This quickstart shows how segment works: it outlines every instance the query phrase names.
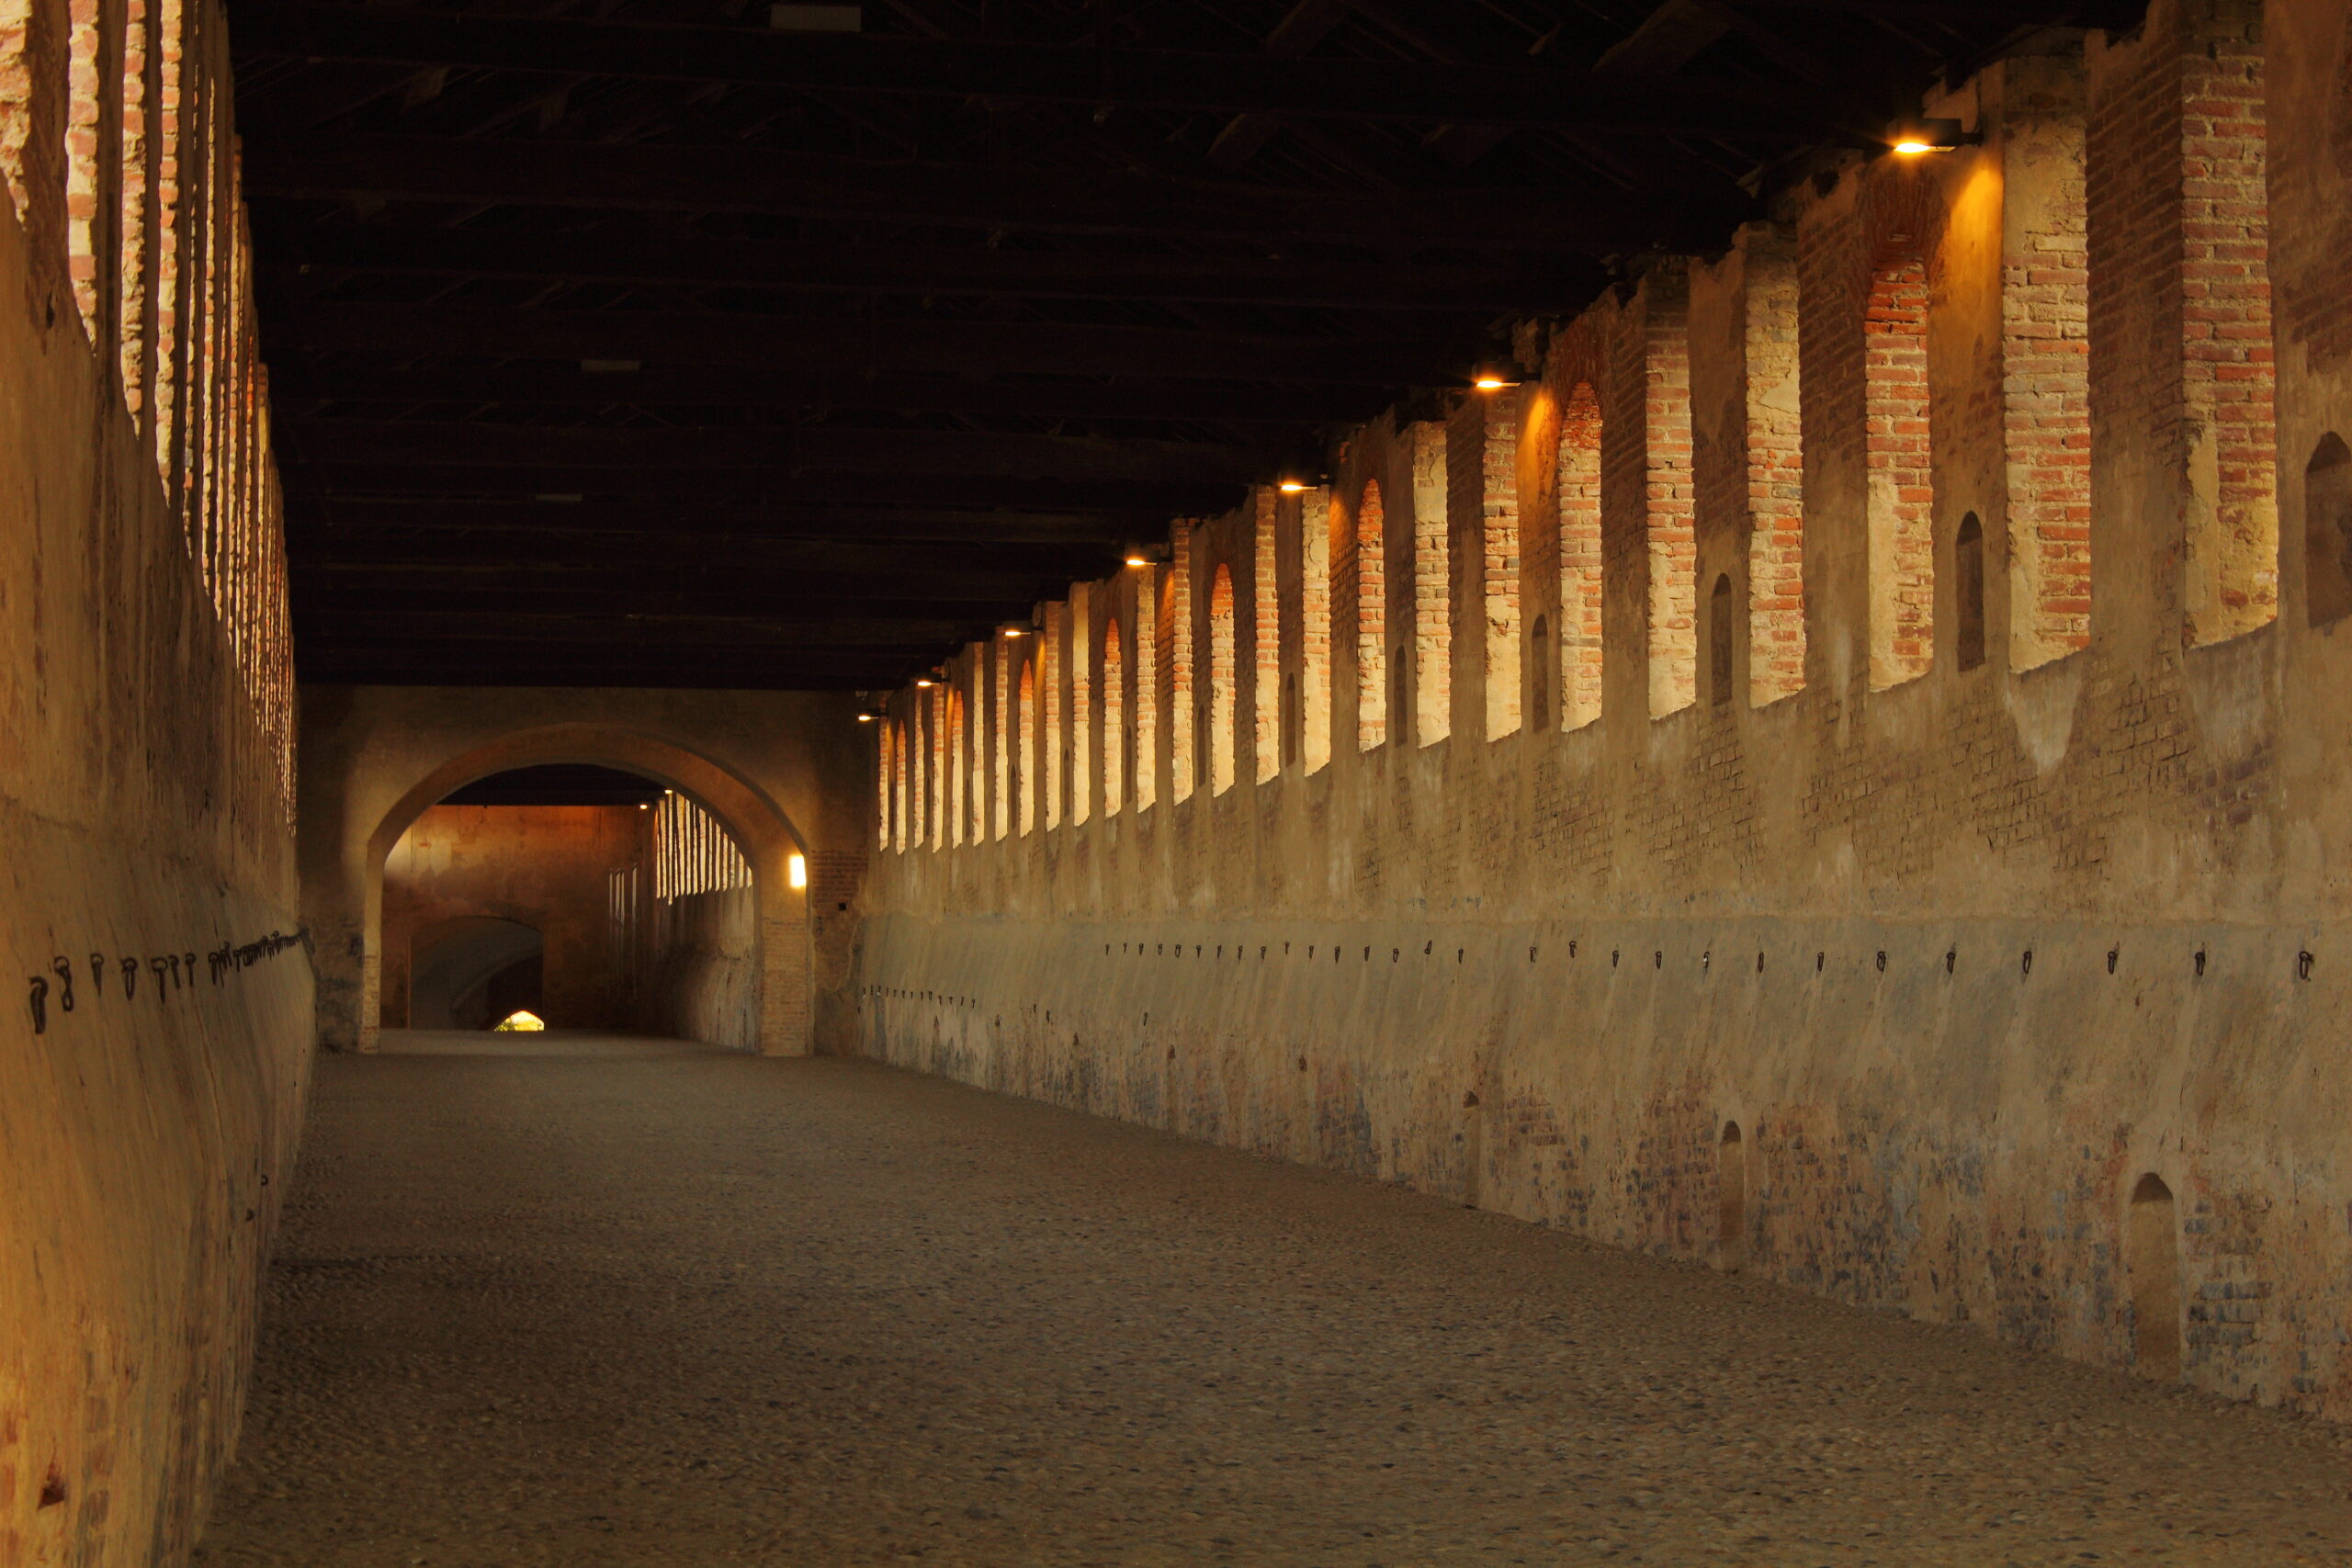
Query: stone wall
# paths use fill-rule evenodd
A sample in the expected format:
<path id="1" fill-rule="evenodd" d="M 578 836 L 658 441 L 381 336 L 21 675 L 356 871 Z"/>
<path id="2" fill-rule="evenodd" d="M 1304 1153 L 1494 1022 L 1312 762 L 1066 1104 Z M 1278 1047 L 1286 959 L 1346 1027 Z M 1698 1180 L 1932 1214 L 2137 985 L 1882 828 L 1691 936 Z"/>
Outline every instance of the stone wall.
<path id="1" fill-rule="evenodd" d="M 0 29 L 0 968 L 10 989 L 0 1055 L 0 1562 L 137 1568 L 184 1562 L 239 1428 L 260 1276 L 295 1153 L 309 1060 L 313 986 L 298 916 L 291 818 L 290 700 L 278 519 L 234 177 L 225 34 L 212 8 L 30 0 Z"/>
<path id="2" fill-rule="evenodd" d="M 1392 413 L 1334 449 L 1328 486 L 1173 528 L 1169 557 L 1043 607 L 1036 635 L 979 643 L 888 708 L 857 979 L 865 1050 L 895 1062 L 1276 1155 L 1408 1182 L 1537 1222 L 2245 1398 L 2352 1415 L 2352 456 L 2346 320 L 2347 9 L 2336 0 L 2160 0 L 2132 35 L 2042 35 L 1929 107 L 1982 137 L 1946 152 L 1826 162 L 1720 257 L 1651 265 L 1576 320 L 1521 331 L 1524 386 Z M 1123 777 L 1149 784 L 1150 807 L 1069 797 L 1102 777 L 1103 694 L 1068 674 L 1114 619 L 1148 682 L 1118 693 Z M 1327 744 L 1282 748 L 1293 700 L 1330 727 Z M 1308 562 L 1384 574 L 1307 592 Z M 1590 678 L 1586 592 L 1597 564 L 1600 674 Z"/>

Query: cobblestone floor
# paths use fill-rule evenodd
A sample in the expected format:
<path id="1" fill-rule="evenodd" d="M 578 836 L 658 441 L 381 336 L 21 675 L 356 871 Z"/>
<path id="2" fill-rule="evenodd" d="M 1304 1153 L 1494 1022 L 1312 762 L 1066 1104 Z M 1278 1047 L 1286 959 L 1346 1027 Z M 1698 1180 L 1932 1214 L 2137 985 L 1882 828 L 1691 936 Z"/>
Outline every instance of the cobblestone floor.
<path id="1" fill-rule="evenodd" d="M 2352 1561 L 2352 1433 L 1998 1348 L 1974 1334 L 1852 1312 L 1774 1287 L 1622 1254 L 1433 1200 L 851 1062 L 764 1060 L 616 1039 L 394 1036 L 395 1055 L 324 1059 L 271 1289 L 243 1452 L 198 1561 L 309 1568 L 730 1564 L 1796 1564 L 2294 1563 Z"/>

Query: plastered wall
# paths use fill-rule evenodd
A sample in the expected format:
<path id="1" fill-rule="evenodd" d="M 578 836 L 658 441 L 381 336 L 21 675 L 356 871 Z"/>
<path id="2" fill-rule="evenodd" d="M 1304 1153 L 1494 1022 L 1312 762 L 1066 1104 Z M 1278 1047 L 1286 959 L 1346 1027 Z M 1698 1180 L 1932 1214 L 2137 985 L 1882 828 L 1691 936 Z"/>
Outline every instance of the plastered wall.
<path id="1" fill-rule="evenodd" d="M 1927 158 L 1830 161 L 1718 257 L 1660 261 L 1575 320 L 1521 330 L 1521 387 L 1397 411 L 1334 448 L 1328 486 L 1174 528 L 1168 558 L 1042 608 L 1039 636 L 974 645 L 931 688 L 900 694 L 876 746 L 876 863 L 856 973 L 865 1050 L 912 1067 L 1445 1193 L 1525 1219 L 2252 1400 L 2352 1414 L 2352 620 L 2314 617 L 2307 457 L 2352 420 L 2346 361 L 2346 6 L 2160 0 L 2132 35 L 2044 35 L 1929 107 L 1982 139 Z M 1152 787 L 1112 810 L 1102 795 L 1102 639 L 1114 618 L 1125 640 L 1116 772 Z M 2164 1224 L 2126 1225 L 2135 1197 L 2162 1192 Z"/>
<path id="2" fill-rule="evenodd" d="M 312 982 L 297 907 L 277 511 L 252 338 L 236 324 L 243 293 L 241 216 L 230 179 L 224 36 L 209 8 L 172 8 L 175 31 L 125 41 L 123 6 L 16 6 L 0 39 L 0 160 L 12 200 L 0 203 L 0 968 L 9 997 L 0 1021 L 0 1563 L 137 1568 L 184 1562 L 236 1439 L 262 1271 L 298 1141 L 311 1032 Z M 168 68 L 173 115 L 156 113 Z M 149 96 L 110 91 L 125 74 Z"/>

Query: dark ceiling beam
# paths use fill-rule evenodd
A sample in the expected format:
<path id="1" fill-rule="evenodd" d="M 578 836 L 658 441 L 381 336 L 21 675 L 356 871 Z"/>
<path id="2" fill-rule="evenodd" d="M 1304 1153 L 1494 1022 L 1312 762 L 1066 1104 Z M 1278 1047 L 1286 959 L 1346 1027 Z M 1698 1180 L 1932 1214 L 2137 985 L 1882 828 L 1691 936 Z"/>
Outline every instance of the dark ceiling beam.
<path id="1" fill-rule="evenodd" d="M 908 658 L 883 650 L 854 654 L 809 650 L 743 650 L 723 647 L 658 647 L 632 652 L 602 642 L 531 650 L 497 643 L 389 647 L 297 644 L 297 677 L 303 684 L 444 685 L 473 687 L 659 687 L 684 689 L 879 690 L 893 687 L 930 661 L 924 657 Z"/>
<path id="2" fill-rule="evenodd" d="M 379 135 L 251 137 L 244 139 L 244 186 L 251 196 L 368 202 L 388 199 L 610 210 L 718 211 L 1055 232 L 1242 237 L 1267 243 L 1302 241 L 1364 244 L 1398 252 L 1419 249 L 1612 252 L 1653 248 L 1691 250 L 1721 243 L 1732 227 L 1756 214 L 1754 201 L 1730 185 L 1708 191 L 1655 190 L 1639 196 L 1559 188 L 1349 193 L 1144 175 L 1111 168 L 1069 168 L 858 159 L 747 145 L 614 144 Z"/>
<path id="3" fill-rule="evenodd" d="M 1263 449 L 1202 443 L 819 425 L 750 425 L 707 428 L 650 426 L 611 427 L 443 422 L 414 423 L 316 419 L 289 423 L 279 444 L 296 460 L 307 462 L 416 462 L 447 466 L 735 468 L 1157 481 L 1243 483 L 1265 474 L 1272 456 Z"/>
<path id="4" fill-rule="evenodd" d="M 893 473 L 856 474 L 649 468 L 500 468 L 387 462 L 284 465 L 291 513 L 299 514 L 321 494 L 525 502 L 544 495 L 575 494 L 588 499 L 707 498 L 736 504 L 807 506 L 844 502 L 912 507 L 1003 507 L 1031 511 L 1149 512 L 1165 518 L 1215 515 L 1241 501 L 1243 486 L 1124 480 L 1077 481 Z"/>
<path id="5" fill-rule="evenodd" d="M 856 541 L 861 547 L 948 543 L 988 551 L 1012 549 L 1017 561 L 1030 547 L 1046 551 L 1152 538 L 1165 532 L 1169 517 L 1157 511 L 1073 513 L 874 507 L 853 504 L 735 506 L 659 502 L 539 502 L 387 501 L 314 497 L 288 524 L 290 540 L 473 533 L 634 537 L 660 540 Z"/>
<path id="6" fill-rule="evenodd" d="M 1415 312 L 1559 310 L 1587 298 L 1602 275 L 1593 265 L 1573 256 L 1481 267 L 1329 261 L 1297 257 L 1153 255 L 1121 252 L 865 245 L 797 245 L 693 233 L 555 232 L 372 222 L 364 224 L 286 226 L 266 232 L 266 253 L 279 264 L 302 265 L 320 277 L 371 273 L 807 291 L 1284 305 Z"/>
<path id="7" fill-rule="evenodd" d="M 552 612 L 458 609 L 406 612 L 337 608 L 328 627 L 340 643 L 387 645 L 407 641 L 422 648 L 453 643 L 553 645 L 585 644 L 759 648 L 833 647 L 912 659 L 924 658 L 966 631 L 972 622 L 970 615 L 948 618 L 894 618 L 853 615 L 834 618 L 802 616 L 787 621 L 702 614 L 638 615 L 623 619 Z"/>
<path id="8" fill-rule="evenodd" d="M 1307 53 L 1352 13 L 1358 0 L 1296 0 L 1266 39 L 1265 54 L 1278 59 L 1296 59 Z M 1219 168 L 1237 169 L 1251 158 L 1280 126 L 1279 117 L 1270 113 L 1246 112 L 1233 116 L 1221 130 L 1206 153 L 1207 161 Z"/>
<path id="9" fill-rule="evenodd" d="M 279 315 L 276 331 L 264 327 L 270 349 L 348 350 L 405 357 L 443 356 L 746 367 L 781 375 L 1139 376 L 1153 380 L 1285 381 L 1366 386 L 1460 385 L 1483 345 L 1476 332 L 1417 341 L 1254 337 L 1160 328 L 941 319 L 861 320 L 838 314 L 786 317 L 717 312 L 595 311 L 313 301 Z"/>
<path id="10" fill-rule="evenodd" d="M 1217 113 L 1523 125 L 1633 134 L 1760 135 L 1776 142 L 1830 139 L 1847 130 L 1819 96 L 1651 85 L 1638 91 L 1570 69 L 1094 48 L 998 41 L 804 33 L 248 0 L 240 0 L 234 45 L 240 59 L 285 58 L 756 85 L 831 93 L 898 93 L 999 101 L 1138 106 Z"/>
<path id="11" fill-rule="evenodd" d="M 776 582 L 752 584 L 719 554 L 679 559 L 666 580 L 627 563 L 595 567 L 458 563 L 437 560 L 312 561 L 292 573 L 311 615 L 328 606 L 364 611 L 412 604 L 421 609 L 511 609 L 519 614 L 566 614 L 610 618 L 690 614 L 733 619 L 767 620 L 809 615 L 837 616 L 851 609 L 868 618 L 938 619 L 963 605 L 965 617 L 989 613 L 971 606 L 1025 605 L 1066 582 L 1023 573 L 970 573 L 929 577 L 899 597 L 876 573 L 784 573 Z M 371 594 L 393 595 L 370 603 Z"/>
<path id="12" fill-rule="evenodd" d="M 282 358 L 272 367 L 271 400 L 283 419 L 309 401 L 465 405 L 516 404 L 555 407 L 718 408 L 746 410 L 834 410 L 1005 417 L 1280 425 L 1285 427 L 1356 423 L 1376 413 L 1386 399 L 1377 390 L 1342 386 L 1227 387 L 1197 380 L 995 381 L 955 378 L 763 372 L 743 367 L 650 368 L 629 373 L 583 372 L 571 367 L 474 369 L 435 366 L 407 369 Z"/>
<path id="13" fill-rule="evenodd" d="M 898 581 L 922 583 L 950 573 L 999 573 L 1029 578 L 1052 576 L 1080 561 L 1110 570 L 1113 541 L 1093 540 L 1091 551 L 1060 545 L 941 542 L 910 553 L 901 541 L 861 539 L 854 536 L 822 540 L 773 540 L 736 536 L 725 540 L 723 555 L 748 576 L 792 572 L 865 573 L 875 577 L 885 597 Z M 673 569 L 680 561 L 681 535 L 540 531 L 356 533 L 311 526 L 300 529 L 289 542 L 289 558 L 296 568 L 330 560 L 360 564 L 423 559 L 457 564 L 542 563 L 556 567 L 630 563 Z"/>

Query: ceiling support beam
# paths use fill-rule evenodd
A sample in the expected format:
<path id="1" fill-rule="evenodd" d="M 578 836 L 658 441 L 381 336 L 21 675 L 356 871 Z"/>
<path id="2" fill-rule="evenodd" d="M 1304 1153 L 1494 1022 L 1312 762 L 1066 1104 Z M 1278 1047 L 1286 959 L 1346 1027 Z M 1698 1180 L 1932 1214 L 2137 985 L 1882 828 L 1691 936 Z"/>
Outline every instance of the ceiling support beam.
<path id="1" fill-rule="evenodd" d="M 1202 443 L 993 434 L 966 431 L 774 424 L 701 428 L 654 426 L 528 425 L 484 423 L 409 423 L 316 419 L 296 423 L 282 439 L 290 456 L 300 462 L 412 462 L 447 467 L 560 467 L 593 470 L 641 468 L 951 475 L 1183 483 L 1245 483 L 1269 468 L 1272 455 L 1258 449 Z"/>
<path id="2" fill-rule="evenodd" d="M 1480 266 L 1397 264 L 1257 254 L 1181 255 L 1104 250 L 957 249 L 915 245 L 801 245 L 705 235 L 692 231 L 589 229 L 572 231 L 380 223 L 288 226 L 269 233 L 267 254 L 285 265 L 300 264 L 317 278 L 374 273 L 800 291 L 1276 305 L 1421 313 L 1554 309 L 1588 294 L 1604 276 L 1597 266 L 1574 256 Z"/>
<path id="3" fill-rule="evenodd" d="M 1817 96 L 1652 85 L 1636 90 L 1566 67 L 1435 65 L 1414 62 L 1092 48 L 967 39 L 933 39 L 854 34 L 818 34 L 263 0 L 243 0 L 236 39 L 239 56 L 532 72 L 560 75 L 728 84 L 833 93 L 885 93 L 1088 106 L 1128 105 L 1218 113 L 1532 126 L 1642 135 L 1764 135 L 1797 142 L 1834 137 L 1843 130 Z"/>
<path id="4" fill-rule="evenodd" d="M 1591 252 L 1705 248 L 1756 214 L 1754 201 L 1735 187 L 1643 194 L 1564 188 L 1355 193 L 1275 187 L 1120 171 L 859 159 L 748 145 L 700 146 L 366 135 L 267 138 L 244 140 L 244 186 L 253 196 L 375 202 L 389 200 L 624 210 L 757 213 L 817 219 L 1090 234 L 1220 236 L 1266 243 L 1362 243 L 1400 253 L 1419 249 Z"/>
<path id="5" fill-rule="evenodd" d="M 598 311 L 313 301 L 279 319 L 291 343 L 317 352 L 346 350 L 412 358 L 433 355 L 744 367 L 774 374 L 853 378 L 864 375 L 1102 377 L 1348 384 L 1385 388 L 1420 385 L 1461 386 L 1485 344 L 1476 333 L 1419 341 L 1245 336 L 1157 328 L 953 319 L 869 319 L 670 311 Z"/>

